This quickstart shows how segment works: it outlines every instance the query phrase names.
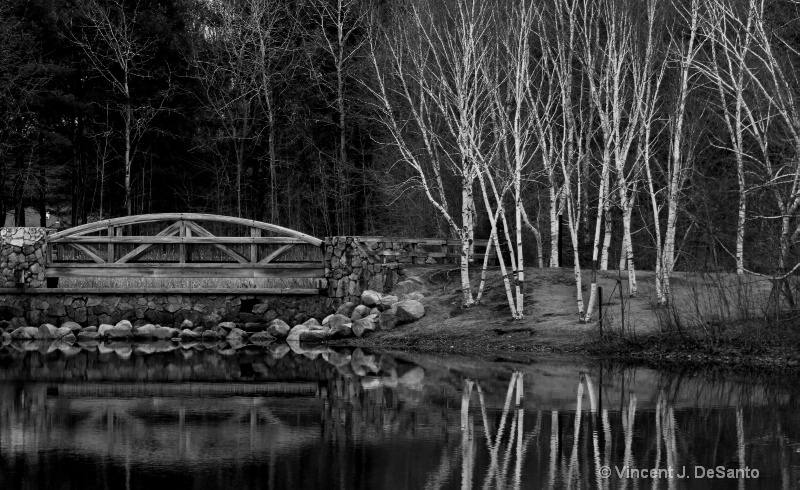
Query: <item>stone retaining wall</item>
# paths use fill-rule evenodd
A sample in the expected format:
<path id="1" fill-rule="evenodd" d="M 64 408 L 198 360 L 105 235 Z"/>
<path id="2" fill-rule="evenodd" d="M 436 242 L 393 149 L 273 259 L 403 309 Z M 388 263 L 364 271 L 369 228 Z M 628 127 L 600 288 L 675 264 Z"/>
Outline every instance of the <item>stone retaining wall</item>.
<path id="1" fill-rule="evenodd" d="M 84 326 L 98 325 L 103 323 L 114 324 L 125 318 L 133 323 L 152 323 L 167 326 L 178 326 L 187 319 L 198 325 L 216 325 L 223 321 L 265 323 L 278 317 L 291 325 L 299 324 L 312 317 L 322 319 L 330 312 L 324 295 L 210 295 L 192 294 L 170 295 L 136 294 L 100 294 L 13 293 L 0 295 L 0 320 L 21 322 L 23 318 L 29 326 L 47 323 L 58 325 L 66 321 L 74 321 Z"/>
<path id="2" fill-rule="evenodd" d="M 0 278 L 0 287 L 17 287 L 17 274 L 21 273 L 25 274 L 24 282 L 26 287 L 36 288 L 45 286 L 45 271 L 44 267 L 47 249 L 46 245 L 47 229 L 34 227 L 14 228 L 5 228 L 0 228 L 0 270 L 2 274 Z"/>
<path id="3" fill-rule="evenodd" d="M 0 319 L 23 318 L 32 326 L 47 322 L 55 324 L 72 320 L 84 325 L 113 324 L 123 319 L 168 325 L 173 324 L 179 325 L 184 319 L 212 323 L 223 321 L 268 321 L 279 317 L 292 326 L 312 317 L 321 319 L 345 302 L 358 302 L 365 288 L 388 293 L 394 285 L 405 277 L 404 264 L 412 261 L 407 255 L 376 257 L 372 251 L 359 244 L 356 237 L 327 237 L 325 241 L 325 267 L 328 284 L 327 296 L 239 295 L 157 295 L 135 294 L 122 295 L 101 293 L 73 294 L 57 293 L 51 290 L 34 294 L 8 293 L 0 296 Z M 0 233 L 0 268 L 2 272 L 0 287 L 17 288 L 17 271 L 26 271 L 25 288 L 41 288 L 45 286 L 45 268 L 47 248 L 47 230 L 43 228 L 1 228 Z M 379 243 L 378 248 L 385 249 L 388 245 Z"/>
<path id="4" fill-rule="evenodd" d="M 380 262 L 353 237 L 326 237 L 325 242 L 325 271 L 328 282 L 328 308 L 335 308 L 343 303 L 350 302 L 356 303 L 360 300 L 361 294 L 366 288 L 382 292 L 390 292 L 394 285 L 405 277 L 404 263 L 393 257 L 387 257 L 385 263 Z"/>

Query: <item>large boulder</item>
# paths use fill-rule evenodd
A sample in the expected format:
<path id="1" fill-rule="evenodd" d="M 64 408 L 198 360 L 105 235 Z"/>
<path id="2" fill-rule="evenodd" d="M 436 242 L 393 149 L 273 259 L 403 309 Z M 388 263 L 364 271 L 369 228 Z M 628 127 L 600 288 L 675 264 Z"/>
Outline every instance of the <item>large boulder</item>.
<path id="1" fill-rule="evenodd" d="M 369 307 L 373 307 L 378 304 L 379 304 L 382 296 L 382 294 L 376 291 L 372 290 L 366 290 L 362 292 L 361 299 L 362 304 Z"/>
<path id="2" fill-rule="evenodd" d="M 226 339 L 229 343 L 233 344 L 233 342 L 244 342 L 247 338 L 247 334 L 244 330 L 237 328 L 233 328 L 227 335 Z"/>
<path id="3" fill-rule="evenodd" d="M 365 333 L 374 331 L 376 327 L 374 320 L 370 318 L 363 318 L 356 321 L 352 323 L 352 330 L 354 334 L 358 337 L 362 337 Z"/>
<path id="4" fill-rule="evenodd" d="M 299 341 L 301 332 L 311 331 L 307 326 L 301 325 L 297 325 L 291 329 L 286 339 L 288 341 Z"/>
<path id="5" fill-rule="evenodd" d="M 177 336 L 178 330 L 174 328 L 169 327 L 157 326 L 154 333 L 155 338 L 160 339 L 171 339 Z"/>
<path id="6" fill-rule="evenodd" d="M 416 291 L 410 293 L 401 295 L 400 297 L 401 301 L 406 300 L 412 300 L 421 301 L 424 297 L 425 296 L 421 293 Z"/>
<path id="7" fill-rule="evenodd" d="M 354 310 L 350 317 L 351 320 L 355 321 L 365 317 L 370 314 L 370 307 L 363 305 L 358 305 Z"/>
<path id="8" fill-rule="evenodd" d="M 318 320 L 314 318 L 311 318 L 302 323 L 302 325 L 309 327 L 309 329 L 318 329 L 322 327 Z"/>
<path id="9" fill-rule="evenodd" d="M 318 328 L 312 329 L 304 325 L 298 325 L 292 328 L 286 340 L 289 341 L 318 342 L 327 339 L 330 329 L 328 328 Z"/>
<path id="10" fill-rule="evenodd" d="M 55 339 L 56 337 L 57 327 L 51 324 L 45 324 L 41 325 L 38 330 L 37 334 L 35 334 L 34 338 L 39 339 Z"/>
<path id="11" fill-rule="evenodd" d="M 341 314 L 335 314 L 326 318 L 327 322 L 323 322 L 323 326 L 326 326 L 330 328 L 336 328 L 340 325 L 348 323 L 352 323 L 349 317 Z"/>
<path id="12" fill-rule="evenodd" d="M 381 313 L 378 317 L 378 325 L 381 330 L 390 330 L 394 328 L 398 324 L 399 320 L 397 316 L 394 311 L 390 309 Z"/>
<path id="13" fill-rule="evenodd" d="M 4 345 L 8 344 L 8 343 L 12 342 L 12 339 L 10 333 L 6 332 L 2 332 L 2 334 L 0 334 L 0 342 Z"/>
<path id="14" fill-rule="evenodd" d="M 115 328 L 122 329 L 124 329 L 130 332 L 133 328 L 133 326 L 130 321 L 126 320 L 120 320 L 115 326 Z"/>
<path id="15" fill-rule="evenodd" d="M 132 328 L 118 327 L 116 326 L 110 329 L 106 329 L 103 334 L 104 337 L 108 339 L 115 339 L 120 340 L 125 339 L 129 339 L 133 337 Z"/>
<path id="16" fill-rule="evenodd" d="M 412 280 L 405 280 L 397 283 L 393 289 L 393 292 L 398 295 L 402 295 L 407 294 L 418 291 L 422 290 L 422 283 Z"/>
<path id="17" fill-rule="evenodd" d="M 287 337 L 291 329 L 292 328 L 281 319 L 273 319 L 269 324 L 266 332 L 273 337 L 280 339 L 283 339 Z"/>
<path id="18" fill-rule="evenodd" d="M 339 324 L 335 327 L 330 328 L 329 332 L 329 336 L 333 338 L 340 338 L 349 337 L 353 335 L 352 328 L 352 323 L 348 323 L 344 324 Z"/>
<path id="19" fill-rule="evenodd" d="M 107 331 L 112 329 L 116 327 L 113 325 L 107 324 L 103 324 L 99 325 L 97 332 L 102 336 L 104 336 Z"/>
<path id="20" fill-rule="evenodd" d="M 81 325 L 75 322 L 71 321 L 67 321 L 67 322 L 62 323 L 61 328 L 69 328 L 73 333 L 77 333 L 77 332 L 82 330 L 82 329 Z"/>
<path id="21" fill-rule="evenodd" d="M 157 327 L 151 324 L 147 324 L 140 327 L 136 328 L 134 332 L 134 337 L 147 339 L 156 337 L 156 333 Z"/>
<path id="22" fill-rule="evenodd" d="M 245 332 L 250 333 L 262 332 L 266 332 L 268 325 L 262 322 L 246 322 L 242 328 Z"/>
<path id="23" fill-rule="evenodd" d="M 405 300 L 395 304 L 397 317 L 400 323 L 406 323 L 416 321 L 422 318 L 425 314 L 425 308 L 419 301 L 413 300 Z"/>
<path id="24" fill-rule="evenodd" d="M 336 314 L 345 316 L 349 319 L 353 312 L 356 307 L 356 304 L 352 302 L 345 302 L 336 310 Z"/>
<path id="25" fill-rule="evenodd" d="M 58 339 L 62 339 L 70 335 L 74 335 L 71 329 L 67 326 L 64 326 L 57 328 L 55 332 L 54 338 Z"/>
<path id="26" fill-rule="evenodd" d="M 326 340 L 329 336 L 329 328 L 323 328 L 319 329 L 308 330 L 300 333 L 299 340 L 302 342 L 320 342 Z"/>
<path id="27" fill-rule="evenodd" d="M 88 341 L 100 339 L 101 337 L 100 333 L 93 331 L 87 331 L 83 330 L 77 334 L 77 339 L 81 341 Z"/>
<path id="28" fill-rule="evenodd" d="M 25 326 L 17 328 L 10 333 L 12 339 L 19 340 L 25 340 L 34 339 L 39 332 L 39 331 L 36 327 Z"/>
<path id="29" fill-rule="evenodd" d="M 182 340 L 196 340 L 200 338 L 201 336 L 202 335 L 192 330 L 185 328 L 178 334 L 178 337 Z"/>
<path id="30" fill-rule="evenodd" d="M 399 301 L 398 297 L 393 295 L 382 295 L 379 305 L 379 309 L 383 311 L 390 308 Z"/>

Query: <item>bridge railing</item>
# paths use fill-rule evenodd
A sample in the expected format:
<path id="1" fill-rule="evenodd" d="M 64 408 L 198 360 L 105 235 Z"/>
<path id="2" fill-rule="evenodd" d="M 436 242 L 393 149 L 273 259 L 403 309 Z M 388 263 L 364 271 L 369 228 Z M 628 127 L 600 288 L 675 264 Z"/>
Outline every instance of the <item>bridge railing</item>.
<path id="1" fill-rule="evenodd" d="M 91 223 L 50 235 L 48 242 L 50 252 L 47 257 L 46 274 L 49 284 L 62 277 L 223 278 L 307 278 L 324 280 L 325 276 L 321 248 L 323 242 L 316 238 L 293 230 L 262 222 L 222 216 L 192 213 L 167 213 L 118 218 Z M 234 231 L 234 236 L 217 236 L 218 230 Z"/>
<path id="2" fill-rule="evenodd" d="M 405 261 L 412 264 L 423 264 L 430 258 L 440 263 L 457 262 L 461 256 L 461 240 L 453 239 L 410 238 L 404 237 L 377 236 L 360 236 L 359 243 L 372 255 L 380 258 L 384 261 L 389 258 L 401 258 Z M 483 239 L 478 239 L 473 241 L 473 256 L 476 261 L 482 261 L 488 249 L 489 240 Z M 489 254 L 490 264 L 495 264 L 497 255 L 493 249 Z"/>

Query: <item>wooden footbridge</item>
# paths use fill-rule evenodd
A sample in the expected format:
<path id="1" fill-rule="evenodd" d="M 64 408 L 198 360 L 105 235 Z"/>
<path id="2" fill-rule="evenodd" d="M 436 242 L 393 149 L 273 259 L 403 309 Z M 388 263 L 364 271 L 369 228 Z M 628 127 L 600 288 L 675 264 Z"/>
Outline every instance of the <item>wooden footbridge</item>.
<path id="1" fill-rule="evenodd" d="M 303 233 L 268 223 L 232 217 L 192 213 L 165 213 L 133 216 L 103 220 L 75 227 L 50 235 L 46 271 L 49 286 L 54 288 L 59 277 L 256 278 L 308 278 L 325 279 L 321 240 Z"/>
<path id="2" fill-rule="evenodd" d="M 226 216 L 194 213 L 164 213 L 132 216 L 103 220 L 68 229 L 49 235 L 45 271 L 48 289 L 57 287 L 59 278 L 93 277 L 170 278 L 316 279 L 318 293 L 325 287 L 324 241 L 309 235 L 269 223 Z M 458 259 L 459 240 L 380 237 L 356 237 L 366 251 L 381 263 L 402 255 L 412 264 L 423 263 L 429 259 L 443 260 Z M 308 294 L 314 290 L 284 288 L 283 293 Z M 488 240 L 475 240 L 475 246 L 486 250 Z"/>

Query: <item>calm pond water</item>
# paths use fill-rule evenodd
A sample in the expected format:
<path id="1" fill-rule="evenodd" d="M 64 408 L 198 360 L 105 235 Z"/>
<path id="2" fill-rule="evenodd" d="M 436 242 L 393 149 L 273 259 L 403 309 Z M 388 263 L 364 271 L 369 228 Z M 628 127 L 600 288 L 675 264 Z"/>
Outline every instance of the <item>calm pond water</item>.
<path id="1" fill-rule="evenodd" d="M 735 381 L 669 374 L 646 369 L 616 370 L 572 359 L 544 358 L 530 365 L 484 362 L 461 357 L 432 356 L 279 345 L 225 350 L 213 345 L 160 343 L 71 346 L 64 344 L 16 343 L 0 348 L 0 489 L 138 489 L 361 488 L 365 489 L 504 488 L 794 488 L 800 486 L 800 390 L 744 380 Z"/>

